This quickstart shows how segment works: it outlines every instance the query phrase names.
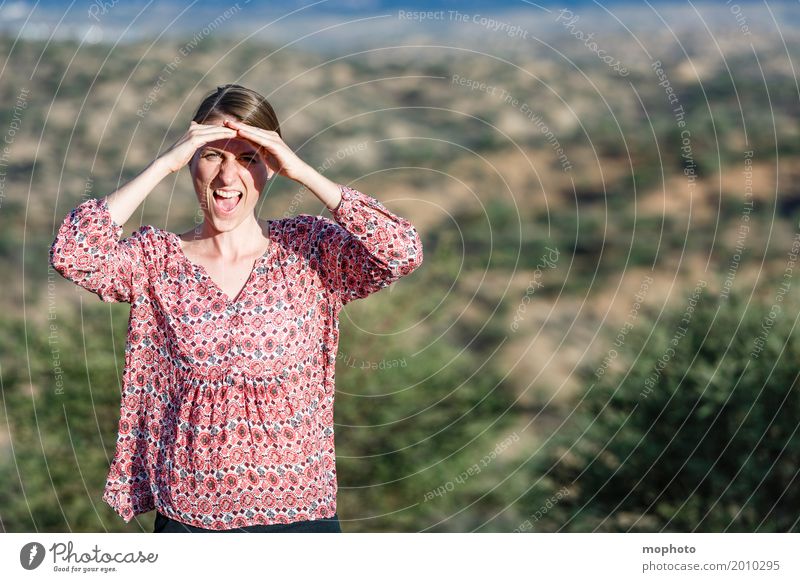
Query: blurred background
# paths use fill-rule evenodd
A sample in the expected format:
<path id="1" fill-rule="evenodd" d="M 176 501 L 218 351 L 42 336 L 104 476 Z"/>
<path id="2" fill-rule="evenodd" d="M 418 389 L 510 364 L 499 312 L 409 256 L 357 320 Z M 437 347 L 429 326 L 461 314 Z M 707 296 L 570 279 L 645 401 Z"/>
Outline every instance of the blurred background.
<path id="1" fill-rule="evenodd" d="M 800 239 L 799 14 L 796 2 L 398 2 L 378 0 L 260 3 L 153 1 L 145 4 L 94 1 L 0 3 L 0 134 L 0 267 L 4 281 L 0 317 L 0 528 L 7 532 L 152 532 L 153 512 L 126 524 L 100 499 L 116 444 L 128 305 L 103 303 L 49 269 L 47 251 L 65 214 L 86 198 L 107 196 L 183 134 L 201 98 L 221 84 L 236 83 L 257 89 L 275 105 L 286 142 L 324 175 L 374 196 L 419 228 L 426 258 L 418 272 L 342 311 L 335 410 L 339 514 L 344 532 L 798 531 L 800 458 L 797 305 Z M 187 169 L 162 182 L 125 227 L 126 236 L 144 223 L 183 233 L 199 216 Z M 261 218 L 326 213 L 319 200 L 281 177 L 262 194 Z"/>

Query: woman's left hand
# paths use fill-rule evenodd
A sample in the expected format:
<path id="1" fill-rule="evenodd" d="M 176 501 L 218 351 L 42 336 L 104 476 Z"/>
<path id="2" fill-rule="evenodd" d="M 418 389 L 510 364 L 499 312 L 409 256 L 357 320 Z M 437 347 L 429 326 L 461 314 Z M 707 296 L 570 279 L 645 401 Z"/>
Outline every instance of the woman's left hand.
<path id="1" fill-rule="evenodd" d="M 277 132 L 259 128 L 234 120 L 224 120 L 225 126 L 237 130 L 241 138 L 246 139 L 258 146 L 259 153 L 267 166 L 279 174 L 302 183 L 308 177 L 309 171 L 313 170 L 309 165 L 298 157 L 284 142 Z"/>

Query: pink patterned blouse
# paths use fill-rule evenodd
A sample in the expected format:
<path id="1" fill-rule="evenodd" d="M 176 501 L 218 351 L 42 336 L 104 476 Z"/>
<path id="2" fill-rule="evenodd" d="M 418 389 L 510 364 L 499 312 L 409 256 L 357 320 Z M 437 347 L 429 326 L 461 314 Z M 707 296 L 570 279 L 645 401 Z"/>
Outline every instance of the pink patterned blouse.
<path id="1" fill-rule="evenodd" d="M 176 234 L 146 224 L 121 241 L 122 228 L 111 219 L 105 198 L 86 200 L 70 212 L 60 226 L 50 250 L 50 263 L 61 275 L 109 302 L 129 302 L 131 306 L 126 346 L 118 439 L 103 498 L 125 521 L 156 508 L 164 515 L 183 523 L 214 530 L 328 518 L 335 514 L 337 486 L 333 429 L 335 363 L 338 344 L 338 314 L 343 305 L 377 291 L 416 269 L 423 261 L 422 243 L 412 223 L 389 212 L 378 200 L 341 184 L 342 200 L 330 219 L 306 214 L 269 221 L 271 243 L 263 256 L 256 260 L 249 278 L 237 297 L 231 300 L 200 266 L 187 259 Z"/>

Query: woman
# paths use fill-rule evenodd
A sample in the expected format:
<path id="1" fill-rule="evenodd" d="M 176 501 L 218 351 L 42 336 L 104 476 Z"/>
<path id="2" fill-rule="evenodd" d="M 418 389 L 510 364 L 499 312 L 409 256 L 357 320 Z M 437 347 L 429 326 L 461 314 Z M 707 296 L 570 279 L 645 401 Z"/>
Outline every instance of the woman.
<path id="1" fill-rule="evenodd" d="M 238 85 L 225 85 L 204 99 L 184 136 L 127 184 L 105 198 L 87 200 L 67 214 L 50 249 L 50 262 L 60 274 L 109 302 L 131 303 L 117 449 L 110 468 L 103 498 L 127 523 L 136 515 L 157 509 L 155 531 L 341 531 L 336 510 L 337 487 L 333 427 L 334 379 L 338 334 L 338 313 L 344 304 L 377 291 L 416 269 L 424 260 L 420 238 L 410 222 L 390 212 L 374 198 L 323 177 L 284 144 L 275 111 L 259 93 Z M 121 241 L 122 226 L 161 180 L 188 164 L 204 220 L 196 229 L 179 235 L 146 224 Z M 326 205 L 334 219 L 304 214 L 291 218 L 259 220 L 254 212 L 262 189 L 277 173 L 300 183 Z"/>

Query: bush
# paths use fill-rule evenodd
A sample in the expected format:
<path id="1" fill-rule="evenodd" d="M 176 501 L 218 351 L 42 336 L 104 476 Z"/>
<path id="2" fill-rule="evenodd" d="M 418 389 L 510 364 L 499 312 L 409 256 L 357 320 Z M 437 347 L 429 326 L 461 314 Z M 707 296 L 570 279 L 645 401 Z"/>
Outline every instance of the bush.
<path id="1" fill-rule="evenodd" d="M 532 515 L 564 485 L 570 493 L 547 511 L 539 514 L 533 530 L 600 531 L 692 531 L 783 532 L 798 531 L 800 492 L 796 482 L 800 465 L 800 398 L 797 385 L 800 344 L 793 309 L 785 303 L 773 326 L 762 327 L 769 309 L 733 296 L 720 302 L 707 291 L 701 295 L 684 338 L 678 335 L 687 301 L 661 323 L 640 321 L 618 354 L 630 362 L 621 373 L 604 376 L 587 390 L 584 400 L 576 404 L 578 419 L 570 430 L 556 436 L 532 468 L 537 478 L 544 475 L 540 488 L 525 499 L 526 515 Z M 754 341 L 765 333 L 769 329 L 763 352 L 754 355 Z M 668 359 L 659 376 L 655 374 L 659 359 Z"/>

